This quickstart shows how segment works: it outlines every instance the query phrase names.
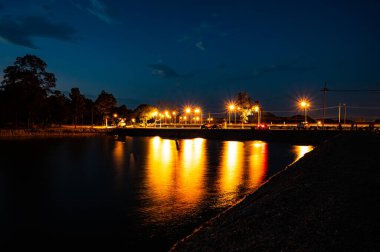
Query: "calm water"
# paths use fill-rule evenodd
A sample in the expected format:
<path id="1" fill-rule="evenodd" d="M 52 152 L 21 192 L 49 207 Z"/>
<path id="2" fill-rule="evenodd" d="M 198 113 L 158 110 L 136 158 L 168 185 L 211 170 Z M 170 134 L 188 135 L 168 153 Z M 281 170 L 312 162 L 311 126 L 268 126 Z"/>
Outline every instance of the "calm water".
<path id="1" fill-rule="evenodd" d="M 296 146 L 258 141 L 221 141 L 198 139 L 179 140 L 179 150 L 177 150 L 175 141 L 156 137 L 125 137 L 120 139 L 111 137 L 96 137 L 92 138 L 60 138 L 9 140 L 0 140 L 0 225 L 2 245 L 14 247 L 62 248 L 105 249 L 127 248 L 131 250 L 152 247 L 157 251 L 166 251 L 178 239 L 188 234 L 197 226 L 254 190 L 269 177 L 311 150 L 312 146 Z"/>

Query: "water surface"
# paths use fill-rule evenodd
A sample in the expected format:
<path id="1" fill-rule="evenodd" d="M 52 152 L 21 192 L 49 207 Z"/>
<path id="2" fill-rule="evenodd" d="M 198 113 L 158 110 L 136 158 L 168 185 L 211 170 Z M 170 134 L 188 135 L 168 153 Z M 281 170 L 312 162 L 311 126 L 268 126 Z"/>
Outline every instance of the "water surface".
<path id="1" fill-rule="evenodd" d="M 188 234 L 196 227 L 206 220 L 235 203 L 245 195 L 254 191 L 269 177 L 301 157 L 313 148 L 312 146 L 297 146 L 259 141 L 225 141 L 207 140 L 199 138 L 178 140 L 178 146 L 174 140 L 157 137 L 94 137 L 90 138 L 49 138 L 6 140 L 0 140 L 0 227 L 3 243 L 14 248 L 27 244 L 31 247 L 46 248 L 57 245 L 61 248 L 106 249 L 127 248 L 131 250 L 155 247 L 157 251 L 166 251 L 178 239 Z"/>

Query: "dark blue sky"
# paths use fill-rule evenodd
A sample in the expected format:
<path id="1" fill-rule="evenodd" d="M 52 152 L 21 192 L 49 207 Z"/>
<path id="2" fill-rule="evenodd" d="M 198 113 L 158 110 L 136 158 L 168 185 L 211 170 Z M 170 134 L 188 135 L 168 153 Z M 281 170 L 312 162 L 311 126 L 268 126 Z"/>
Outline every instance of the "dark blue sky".
<path id="1" fill-rule="evenodd" d="M 111 93 L 122 103 L 133 109 L 140 103 L 177 103 L 181 105 L 188 103 L 200 104 L 208 111 L 215 112 L 222 111 L 224 102 L 240 91 L 248 91 L 251 96 L 263 104 L 264 109 L 278 111 L 293 110 L 296 98 L 305 95 L 312 98 L 314 108 L 321 107 L 322 95 L 320 91 L 326 81 L 329 88 L 342 89 L 380 89 L 380 37 L 379 33 L 380 15 L 380 1 L 280 1 L 204 0 L 128 0 L 124 1 L 86 0 L 18 0 L 10 1 L 0 0 L 0 68 L 3 69 L 14 62 L 15 58 L 27 54 L 33 54 L 43 59 L 48 65 L 48 70 L 56 74 L 58 90 L 68 91 L 73 87 L 79 87 L 82 93 L 94 98 L 103 90 Z M 337 93 L 329 92 L 328 97 L 329 106 L 335 106 L 340 102 L 356 106 L 379 107 L 380 93 Z"/>

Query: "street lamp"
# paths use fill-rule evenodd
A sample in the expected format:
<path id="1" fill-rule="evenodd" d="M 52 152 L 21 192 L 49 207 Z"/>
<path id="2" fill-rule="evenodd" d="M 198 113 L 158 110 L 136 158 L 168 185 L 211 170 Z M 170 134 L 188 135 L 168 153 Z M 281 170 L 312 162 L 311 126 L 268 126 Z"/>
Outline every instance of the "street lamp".
<path id="1" fill-rule="evenodd" d="M 176 123 L 176 113 L 174 110 L 172 113 L 173 117 L 173 121 L 175 125 Z"/>
<path id="2" fill-rule="evenodd" d="M 299 102 L 299 106 L 304 109 L 305 124 L 306 122 L 307 124 L 307 108 L 311 107 L 310 106 L 310 102 L 307 100 L 302 100 Z"/>
<path id="3" fill-rule="evenodd" d="M 259 105 L 255 105 L 253 108 L 254 110 L 257 114 L 257 120 L 258 120 L 257 124 L 259 127 L 261 120 L 261 110 Z"/>
<path id="4" fill-rule="evenodd" d="M 113 114 L 114 119 L 113 123 L 116 127 L 117 126 L 117 122 L 118 114 L 116 113 Z"/>
<path id="5" fill-rule="evenodd" d="M 202 125 L 202 110 L 199 108 L 195 108 L 194 111 L 195 114 L 200 114 L 200 122 Z"/>
<path id="6" fill-rule="evenodd" d="M 190 107 L 186 107 L 185 109 L 185 113 L 189 116 L 187 116 L 189 119 L 191 124 L 191 108 Z"/>
<path id="7" fill-rule="evenodd" d="M 231 112 L 235 110 L 235 105 L 232 103 L 230 103 L 228 107 L 229 113 L 229 124 L 231 124 L 230 120 L 230 116 Z M 235 114 L 235 124 L 236 122 L 236 112 Z"/>
<path id="8" fill-rule="evenodd" d="M 154 119 L 154 125 L 156 128 L 156 123 L 157 119 L 158 111 L 154 111 L 153 113 L 152 111 L 152 116 Z"/>

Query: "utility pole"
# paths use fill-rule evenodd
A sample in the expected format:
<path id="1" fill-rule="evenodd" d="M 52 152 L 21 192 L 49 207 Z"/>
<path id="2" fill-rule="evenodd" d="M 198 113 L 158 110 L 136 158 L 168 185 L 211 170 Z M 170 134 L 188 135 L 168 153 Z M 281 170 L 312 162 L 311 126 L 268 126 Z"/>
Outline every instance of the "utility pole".
<path id="1" fill-rule="evenodd" d="M 379 93 L 380 91 L 380 89 L 328 89 L 327 86 L 327 82 L 325 82 L 325 84 L 324 88 L 319 91 L 322 91 L 323 93 L 323 112 L 322 125 L 324 128 L 324 122 L 326 114 L 325 112 L 326 108 L 327 94 L 328 90 L 330 92 L 362 92 Z M 343 104 L 345 108 L 344 122 L 345 124 L 346 118 L 346 104 Z M 340 108 L 340 103 L 339 105 L 339 110 Z"/>
<path id="2" fill-rule="evenodd" d="M 346 124 L 346 118 L 347 108 L 346 104 L 342 104 L 344 105 L 344 124 Z"/>
<path id="3" fill-rule="evenodd" d="M 341 119 L 341 103 L 339 103 L 338 108 L 338 122 L 340 125 Z"/>
<path id="4" fill-rule="evenodd" d="M 325 86 L 324 87 L 321 91 L 323 91 L 323 109 L 322 124 L 322 128 L 324 128 L 325 116 L 326 101 L 326 97 L 328 89 L 327 86 L 327 82 L 325 82 Z"/>

